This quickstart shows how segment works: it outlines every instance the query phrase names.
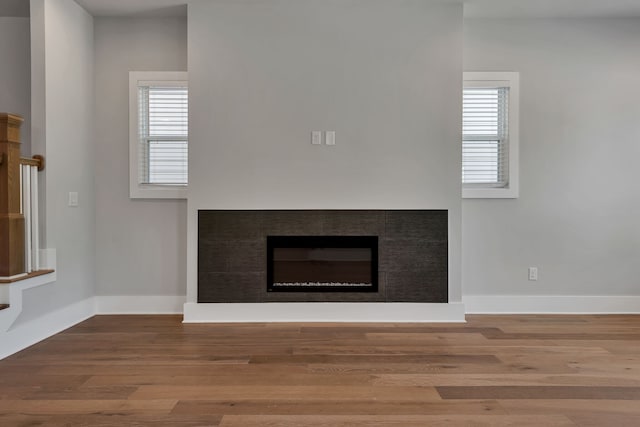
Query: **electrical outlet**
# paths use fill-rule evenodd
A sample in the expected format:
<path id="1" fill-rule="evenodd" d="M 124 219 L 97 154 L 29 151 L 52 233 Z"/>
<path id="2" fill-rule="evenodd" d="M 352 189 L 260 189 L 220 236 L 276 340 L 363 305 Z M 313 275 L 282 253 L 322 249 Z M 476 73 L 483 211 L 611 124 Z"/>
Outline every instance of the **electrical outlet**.
<path id="1" fill-rule="evenodd" d="M 336 132 L 334 131 L 326 131 L 325 134 L 325 144 L 328 145 L 335 145 L 336 143 Z"/>
<path id="2" fill-rule="evenodd" d="M 528 270 L 528 280 L 533 281 L 537 281 L 538 279 L 538 268 L 536 267 L 529 267 Z"/>
<path id="3" fill-rule="evenodd" d="M 313 145 L 318 145 L 322 144 L 322 132 L 320 131 L 312 131 L 312 135 L 311 142 Z"/>
<path id="4" fill-rule="evenodd" d="M 71 207 L 78 207 L 78 192 L 69 192 L 68 197 L 68 206 Z"/>

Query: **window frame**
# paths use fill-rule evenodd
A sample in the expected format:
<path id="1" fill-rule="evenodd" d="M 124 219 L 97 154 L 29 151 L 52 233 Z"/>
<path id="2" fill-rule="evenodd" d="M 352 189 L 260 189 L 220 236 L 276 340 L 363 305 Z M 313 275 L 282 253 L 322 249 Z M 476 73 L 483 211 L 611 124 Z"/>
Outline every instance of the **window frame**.
<path id="1" fill-rule="evenodd" d="M 139 141 L 138 90 L 140 86 L 156 85 L 163 86 L 188 87 L 188 72 L 179 71 L 173 72 L 139 71 L 130 71 L 129 76 L 129 182 L 130 199 L 187 199 L 188 185 L 146 184 L 140 183 L 139 169 L 140 159 Z"/>
<path id="2" fill-rule="evenodd" d="M 520 97 L 519 90 L 519 72 L 463 72 L 463 88 L 486 88 L 509 87 L 508 98 L 507 139 L 506 143 L 508 147 L 508 185 L 504 187 L 478 186 L 480 185 L 466 186 L 462 182 L 462 198 L 519 198 L 519 101 Z M 462 136 L 460 141 L 462 145 Z"/>

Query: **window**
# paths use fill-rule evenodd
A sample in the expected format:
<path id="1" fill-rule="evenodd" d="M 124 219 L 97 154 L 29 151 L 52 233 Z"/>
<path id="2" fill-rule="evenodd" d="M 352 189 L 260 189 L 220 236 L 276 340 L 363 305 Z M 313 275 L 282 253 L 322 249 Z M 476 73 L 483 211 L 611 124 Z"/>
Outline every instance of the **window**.
<path id="1" fill-rule="evenodd" d="M 511 72 L 464 72 L 463 102 L 462 149 L 462 168 L 463 198 L 518 198 L 518 124 L 519 74 Z"/>
<path id="2" fill-rule="evenodd" d="M 188 181 L 188 84 L 186 72 L 130 72 L 130 198 L 185 198 Z"/>

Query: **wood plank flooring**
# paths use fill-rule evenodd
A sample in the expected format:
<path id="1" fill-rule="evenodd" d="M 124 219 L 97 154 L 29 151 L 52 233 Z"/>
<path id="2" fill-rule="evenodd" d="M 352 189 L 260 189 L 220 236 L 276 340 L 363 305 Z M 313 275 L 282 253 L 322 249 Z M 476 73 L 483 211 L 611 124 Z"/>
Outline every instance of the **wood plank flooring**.
<path id="1" fill-rule="evenodd" d="M 384 427 L 451 426 L 640 426 L 640 316 L 467 316 L 468 324 L 181 324 L 181 316 L 96 316 L 0 362 L 0 426 L 201 426 L 244 427 L 288 426 L 292 427 L 369 426 Z"/>

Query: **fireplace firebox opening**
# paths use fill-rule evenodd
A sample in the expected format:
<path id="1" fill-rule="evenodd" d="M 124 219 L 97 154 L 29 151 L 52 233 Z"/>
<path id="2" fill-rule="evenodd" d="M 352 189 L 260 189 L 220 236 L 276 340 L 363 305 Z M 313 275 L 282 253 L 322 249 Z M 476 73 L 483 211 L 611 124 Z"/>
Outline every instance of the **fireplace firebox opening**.
<path id="1" fill-rule="evenodd" d="M 267 236 L 267 291 L 272 292 L 378 292 L 378 236 Z"/>

